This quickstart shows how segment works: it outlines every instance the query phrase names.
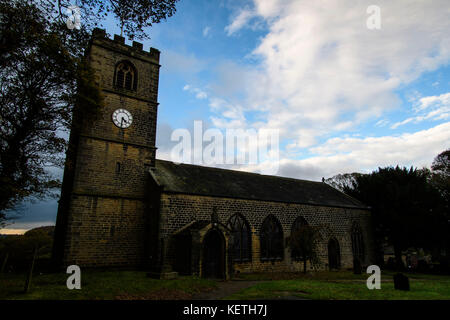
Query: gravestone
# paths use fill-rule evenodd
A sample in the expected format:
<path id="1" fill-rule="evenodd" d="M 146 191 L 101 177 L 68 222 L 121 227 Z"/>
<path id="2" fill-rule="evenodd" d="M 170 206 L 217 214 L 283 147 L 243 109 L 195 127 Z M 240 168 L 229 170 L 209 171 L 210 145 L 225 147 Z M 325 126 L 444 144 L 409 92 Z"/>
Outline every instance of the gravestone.
<path id="1" fill-rule="evenodd" d="M 394 279 L 394 288 L 397 290 L 401 290 L 408 291 L 410 290 L 409 279 L 408 277 L 400 273 L 398 273 L 393 277 Z"/>

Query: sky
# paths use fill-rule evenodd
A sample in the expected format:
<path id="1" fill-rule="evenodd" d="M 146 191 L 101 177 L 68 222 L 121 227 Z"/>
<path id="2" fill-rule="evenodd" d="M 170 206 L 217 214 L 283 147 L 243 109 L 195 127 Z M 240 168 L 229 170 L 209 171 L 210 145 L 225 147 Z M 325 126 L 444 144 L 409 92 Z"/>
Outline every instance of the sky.
<path id="1" fill-rule="evenodd" d="M 268 129 L 277 131 L 279 142 L 278 155 L 253 164 L 231 165 L 232 169 L 261 172 L 276 163 L 276 175 L 319 181 L 340 173 L 367 172 L 386 166 L 429 167 L 436 156 L 450 146 L 450 6 L 447 0 L 420 1 L 414 0 L 365 1 L 343 0 L 310 1 L 292 0 L 180 0 L 175 15 L 147 30 L 151 39 L 143 41 L 145 51 L 154 46 L 161 51 L 157 140 L 157 158 L 171 160 L 171 153 L 178 141 L 170 141 L 175 129 L 185 129 L 193 133 L 194 121 L 202 121 L 203 132 L 209 128 L 224 131 L 232 129 L 255 130 Z M 54 199 L 24 204 L 19 212 L 20 217 L 7 227 L 12 232 L 55 223 L 57 207 Z M 121 31 L 110 18 L 104 26 L 110 35 Z"/>

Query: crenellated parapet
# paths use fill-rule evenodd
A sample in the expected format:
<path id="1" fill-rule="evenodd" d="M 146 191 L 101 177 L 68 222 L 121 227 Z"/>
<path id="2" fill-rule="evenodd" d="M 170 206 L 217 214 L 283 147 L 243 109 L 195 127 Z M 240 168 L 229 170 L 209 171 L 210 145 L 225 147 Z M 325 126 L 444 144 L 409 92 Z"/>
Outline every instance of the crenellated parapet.
<path id="1" fill-rule="evenodd" d="M 149 60 L 149 59 L 153 62 L 159 64 L 160 52 L 159 50 L 152 47 L 150 47 L 149 51 L 144 51 L 142 42 L 133 41 L 131 46 L 126 44 L 125 37 L 118 35 L 114 35 L 113 39 L 110 39 L 106 33 L 106 29 L 95 28 L 92 32 L 92 41 L 95 41 L 98 46 L 102 44 L 110 49 L 114 49 L 120 51 L 118 52 L 128 54 L 139 58 Z"/>

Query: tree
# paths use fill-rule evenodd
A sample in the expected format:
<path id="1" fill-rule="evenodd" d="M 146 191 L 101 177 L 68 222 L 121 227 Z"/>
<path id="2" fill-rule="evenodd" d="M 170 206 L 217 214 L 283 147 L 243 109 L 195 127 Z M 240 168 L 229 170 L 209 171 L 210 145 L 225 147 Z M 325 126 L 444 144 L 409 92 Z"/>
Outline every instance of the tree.
<path id="1" fill-rule="evenodd" d="M 450 252 L 450 149 L 447 149 L 436 156 L 432 164 L 431 169 L 431 182 L 439 191 L 443 199 L 443 219 L 442 217 L 443 223 L 439 227 L 441 228 L 446 236 L 446 238 L 444 241 L 447 252 Z"/>
<path id="2" fill-rule="evenodd" d="M 303 261 L 303 272 L 306 273 L 306 269 L 307 261 L 310 261 L 311 264 L 318 262 L 318 257 L 316 247 L 317 242 L 320 240 L 320 228 L 318 227 L 307 225 L 306 224 L 301 226 L 297 229 L 292 231 L 291 235 L 287 239 L 287 244 L 290 249 L 292 253 L 293 258 L 298 260 Z"/>
<path id="3" fill-rule="evenodd" d="M 441 198 L 438 192 L 429 182 L 429 170 L 408 169 L 397 167 L 380 168 L 370 174 L 358 176 L 352 186 L 344 188 L 344 192 L 372 207 L 372 213 L 375 230 L 375 235 L 379 242 L 385 239 L 394 246 L 395 259 L 399 268 L 402 264 L 401 259 L 402 251 L 411 246 L 432 247 L 440 240 L 436 230 L 442 222 L 442 215 Z"/>
<path id="4" fill-rule="evenodd" d="M 446 211 L 449 212 L 450 210 L 450 149 L 447 149 L 436 156 L 433 162 L 431 167 L 432 171 L 432 182 L 441 193 L 446 203 Z"/>
<path id="5" fill-rule="evenodd" d="M 149 38 L 148 33 L 145 33 L 144 29 L 167 18 L 172 16 L 176 11 L 176 2 L 180 0 L 110 0 L 106 1 L 96 0 L 78 0 L 79 6 L 82 11 L 82 17 L 88 28 L 95 26 L 111 12 L 115 19 L 119 20 L 119 24 L 123 33 L 130 39 L 136 38 L 141 39 Z M 64 14 L 67 10 L 73 4 L 73 0 L 43 0 L 46 11 L 54 16 L 56 15 L 61 21 L 65 21 L 67 18 Z"/>
<path id="6" fill-rule="evenodd" d="M 40 227 L 27 231 L 24 235 L 14 236 L 9 236 L 4 238 L 0 238 L 0 259 L 8 257 L 7 261 L 8 269 L 12 268 L 17 271 L 24 271 L 29 267 L 29 263 L 33 256 L 34 249 L 38 248 L 38 256 L 39 262 L 38 267 L 44 267 L 50 257 L 53 240 L 53 236 L 54 226 L 49 226 L 45 227 Z"/>
<path id="7" fill-rule="evenodd" d="M 445 177 L 450 178 L 450 149 L 447 149 L 436 156 L 432 164 L 431 168 L 434 172 L 442 175 Z"/>
<path id="8" fill-rule="evenodd" d="M 6 212 L 25 199 L 32 196 L 38 198 L 50 196 L 61 183 L 48 172 L 48 167 L 61 167 L 63 163 L 63 154 L 66 144 L 63 134 L 70 126 L 73 107 L 77 102 L 85 112 L 94 112 L 101 104 L 100 89 L 95 85 L 93 74 L 84 60 L 82 48 L 86 46 L 89 37 L 87 31 L 83 29 L 76 33 L 71 32 L 64 25 L 50 22 L 39 8 L 33 4 L 18 2 L 11 3 L 0 0 L 0 13 L 2 17 L 0 24 L 0 35 L 2 50 L 0 54 L 0 87 L 2 93 L 0 97 L 0 224 L 7 219 Z"/>
<path id="9" fill-rule="evenodd" d="M 362 174 L 358 173 L 346 173 L 344 174 L 338 174 L 332 177 L 325 180 L 324 182 L 331 186 L 340 191 L 342 191 L 347 188 L 352 188 L 356 178 Z"/>
<path id="10" fill-rule="evenodd" d="M 121 25 L 128 37 L 146 38 L 144 29 L 174 14 L 176 0 L 112 0 L 105 2 L 98 0 L 82 0 L 78 2 L 83 12 L 82 28 L 70 30 L 66 24 L 66 9 L 74 2 L 67 0 L 0 0 L 0 87 L 2 93 L 0 97 L 0 226 L 6 222 L 8 210 L 15 208 L 25 199 L 57 196 L 54 192 L 61 184 L 49 171 L 49 167 L 61 167 L 64 159 L 63 153 L 68 144 L 64 136 L 71 126 L 74 107 L 77 106 L 77 113 L 81 118 L 88 113 L 95 114 L 102 105 L 101 91 L 95 81 L 94 73 L 90 68 L 84 56 L 84 52 L 90 38 L 90 30 L 111 12 L 121 21 Z"/>

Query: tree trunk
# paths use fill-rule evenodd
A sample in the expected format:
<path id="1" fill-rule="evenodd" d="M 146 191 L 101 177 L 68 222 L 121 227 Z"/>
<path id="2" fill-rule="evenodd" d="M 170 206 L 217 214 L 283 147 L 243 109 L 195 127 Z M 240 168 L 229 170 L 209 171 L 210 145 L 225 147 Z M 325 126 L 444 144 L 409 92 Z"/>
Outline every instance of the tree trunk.
<path id="1" fill-rule="evenodd" d="M 303 272 L 306 273 L 307 260 L 305 257 L 303 260 Z"/>

